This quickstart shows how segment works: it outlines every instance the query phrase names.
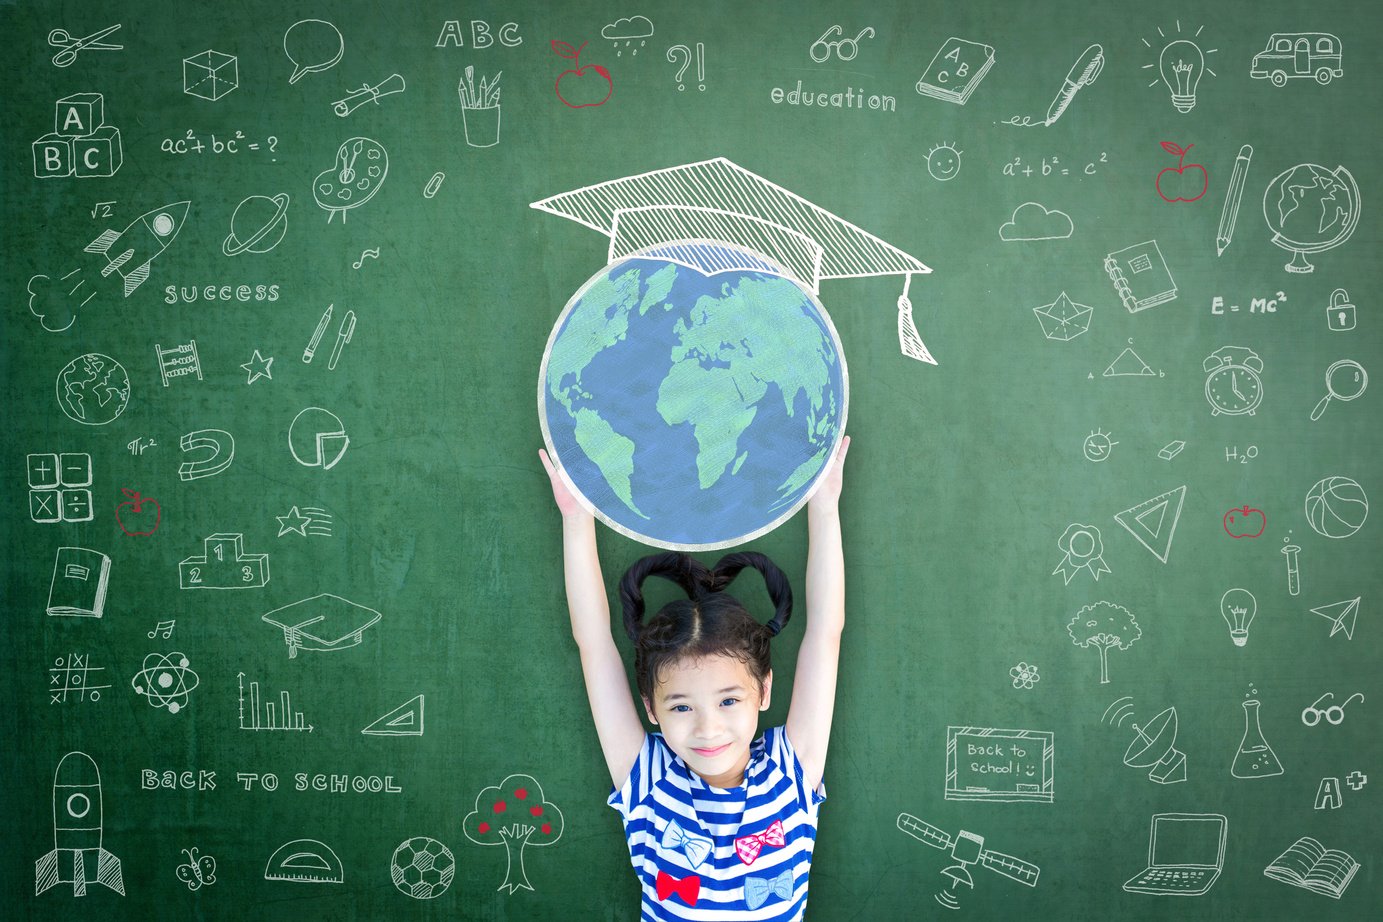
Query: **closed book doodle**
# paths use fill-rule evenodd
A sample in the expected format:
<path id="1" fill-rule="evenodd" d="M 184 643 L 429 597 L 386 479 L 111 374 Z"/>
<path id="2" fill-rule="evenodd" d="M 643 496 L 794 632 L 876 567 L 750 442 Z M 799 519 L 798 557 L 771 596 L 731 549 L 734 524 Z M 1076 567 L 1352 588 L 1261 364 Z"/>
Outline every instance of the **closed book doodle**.
<path id="1" fill-rule="evenodd" d="M 1177 286 L 1154 239 L 1106 255 L 1104 266 L 1125 306 L 1132 314 L 1174 299 L 1177 294 Z"/>

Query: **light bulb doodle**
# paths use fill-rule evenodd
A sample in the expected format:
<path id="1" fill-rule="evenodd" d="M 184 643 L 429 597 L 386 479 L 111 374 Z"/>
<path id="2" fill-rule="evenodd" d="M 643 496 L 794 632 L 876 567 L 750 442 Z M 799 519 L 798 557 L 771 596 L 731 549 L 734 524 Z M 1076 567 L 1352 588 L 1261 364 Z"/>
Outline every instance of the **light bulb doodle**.
<path id="1" fill-rule="evenodd" d="M 1159 26 L 1158 39 L 1162 44 L 1156 62 L 1143 65 L 1144 69 L 1150 70 L 1156 68 L 1158 78 L 1149 83 L 1150 87 L 1158 86 L 1160 82 L 1169 92 L 1174 107 L 1181 113 L 1188 113 L 1196 104 L 1198 87 L 1204 75 L 1216 76 L 1215 71 L 1206 66 L 1206 55 L 1216 52 L 1215 48 L 1203 50 L 1197 40 L 1204 27 L 1200 26 L 1189 38 L 1168 36 Z M 1144 45 L 1151 50 L 1157 47 L 1154 43 L 1142 38 Z M 1182 33 L 1179 19 L 1176 24 L 1176 33 Z"/>
<path id="2" fill-rule="evenodd" d="M 1223 594 L 1220 604 L 1220 614 L 1228 625 L 1230 636 L 1234 644 L 1241 647 L 1246 645 L 1249 627 L 1256 615 L 1257 609 L 1256 599 L 1250 591 L 1240 588 L 1232 588 Z"/>

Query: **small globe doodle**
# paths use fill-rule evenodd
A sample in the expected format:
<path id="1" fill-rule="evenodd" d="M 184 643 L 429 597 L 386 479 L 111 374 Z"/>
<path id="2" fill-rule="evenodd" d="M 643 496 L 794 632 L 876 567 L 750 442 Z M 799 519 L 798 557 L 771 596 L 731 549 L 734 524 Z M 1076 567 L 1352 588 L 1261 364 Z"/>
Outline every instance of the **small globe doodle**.
<path id="1" fill-rule="evenodd" d="M 448 847 L 436 840 L 424 835 L 403 841 L 396 849 L 391 860 L 391 877 L 396 887 L 403 893 L 415 899 L 430 899 L 440 896 L 447 891 L 454 877 L 456 864 L 454 856 Z"/>
<path id="2" fill-rule="evenodd" d="M 1028 664 L 1025 662 L 1021 662 L 1009 670 L 1014 688 L 1031 689 L 1040 679 L 1037 666 Z"/>
<path id="3" fill-rule="evenodd" d="M 130 681 L 136 692 L 145 696 L 151 706 L 165 708 L 171 713 L 176 714 L 186 706 L 189 694 L 199 685 L 199 675 L 189 667 L 189 661 L 183 652 L 173 652 L 168 654 L 152 653 L 145 656 L 142 669 Z"/>
<path id="4" fill-rule="evenodd" d="M 111 357 L 98 353 L 88 353 L 71 360 L 60 372 L 56 381 L 56 394 L 60 409 L 71 419 L 85 425 L 105 425 L 117 418 L 127 406 L 130 396 L 130 379 L 123 365 Z"/>

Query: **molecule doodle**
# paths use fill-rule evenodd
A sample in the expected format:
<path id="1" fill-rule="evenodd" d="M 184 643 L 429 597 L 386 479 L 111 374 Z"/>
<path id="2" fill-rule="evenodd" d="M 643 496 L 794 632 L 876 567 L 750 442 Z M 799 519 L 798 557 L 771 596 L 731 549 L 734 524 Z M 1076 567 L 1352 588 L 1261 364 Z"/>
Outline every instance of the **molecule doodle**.
<path id="1" fill-rule="evenodd" d="M 177 714 L 187 703 L 188 696 L 199 684 L 199 675 L 189 667 L 189 661 L 183 652 L 174 652 L 169 654 L 151 653 L 145 656 L 142 669 L 130 681 L 136 692 L 145 696 L 151 706 L 165 708 L 171 713 Z"/>

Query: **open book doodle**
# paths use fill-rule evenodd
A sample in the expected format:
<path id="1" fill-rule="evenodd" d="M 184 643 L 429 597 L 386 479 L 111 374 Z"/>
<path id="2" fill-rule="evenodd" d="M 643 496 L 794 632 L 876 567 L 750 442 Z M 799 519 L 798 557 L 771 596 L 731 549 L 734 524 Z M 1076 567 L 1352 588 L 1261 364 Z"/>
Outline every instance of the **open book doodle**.
<path id="1" fill-rule="evenodd" d="M 1314 838 L 1303 836 L 1264 869 L 1265 876 L 1298 887 L 1339 899 L 1359 869 L 1359 863 L 1344 851 L 1327 849 Z"/>

